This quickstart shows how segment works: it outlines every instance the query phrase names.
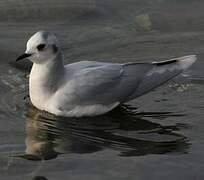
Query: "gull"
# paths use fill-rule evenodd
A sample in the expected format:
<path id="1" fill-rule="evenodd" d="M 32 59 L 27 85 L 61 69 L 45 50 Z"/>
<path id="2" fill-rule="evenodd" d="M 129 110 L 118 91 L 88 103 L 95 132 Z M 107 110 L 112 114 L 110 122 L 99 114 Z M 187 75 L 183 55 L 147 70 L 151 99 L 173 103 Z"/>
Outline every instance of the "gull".
<path id="1" fill-rule="evenodd" d="M 108 112 L 120 105 L 136 98 L 149 92 L 153 89 L 163 84 L 174 77 L 178 75 L 191 66 L 196 60 L 196 55 L 190 55 L 164 61 L 147 63 L 114 63 L 90 61 L 84 61 L 63 65 L 63 54 L 60 45 L 56 36 L 52 33 L 44 31 L 38 31 L 28 40 L 25 53 L 17 58 L 16 61 L 28 58 L 33 64 L 29 78 L 29 93 L 32 104 L 39 109 L 58 116 L 74 117 L 91 116 L 97 116 Z"/>

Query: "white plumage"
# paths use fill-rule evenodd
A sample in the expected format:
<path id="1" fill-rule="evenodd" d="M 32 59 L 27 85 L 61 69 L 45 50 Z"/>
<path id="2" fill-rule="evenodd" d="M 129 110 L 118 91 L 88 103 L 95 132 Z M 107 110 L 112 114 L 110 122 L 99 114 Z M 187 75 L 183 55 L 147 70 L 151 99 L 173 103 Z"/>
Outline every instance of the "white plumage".
<path id="1" fill-rule="evenodd" d="M 38 109 L 47 111 L 56 115 L 63 116 L 72 116 L 76 117 L 85 116 L 93 116 L 103 114 L 111 110 L 122 103 L 129 101 L 148 92 L 153 89 L 179 74 L 193 64 L 196 59 L 195 55 L 186 56 L 161 62 L 145 63 L 130 63 L 122 64 L 85 61 L 69 64 L 65 66 L 63 64 L 63 56 L 58 42 L 56 38 L 53 34 L 43 31 L 39 31 L 30 38 L 27 43 L 27 48 L 25 54 L 17 59 L 18 60 L 27 57 L 34 63 L 31 72 L 29 82 L 29 90 L 31 101 Z"/>

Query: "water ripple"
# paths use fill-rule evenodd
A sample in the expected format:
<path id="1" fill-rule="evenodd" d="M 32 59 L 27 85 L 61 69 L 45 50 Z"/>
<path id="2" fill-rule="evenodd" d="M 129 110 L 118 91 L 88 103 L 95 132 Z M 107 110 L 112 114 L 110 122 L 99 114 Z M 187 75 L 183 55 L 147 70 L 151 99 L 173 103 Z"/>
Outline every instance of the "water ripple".
<path id="1" fill-rule="evenodd" d="M 173 152 L 182 153 L 186 153 L 188 148 L 188 143 L 185 137 L 173 131 L 178 130 L 177 126 L 163 126 L 145 119 L 145 113 L 142 112 L 143 116 L 131 107 L 127 106 L 120 107 L 105 115 L 89 118 L 91 117 L 81 118 L 69 118 L 57 117 L 45 112 L 39 111 L 30 104 L 29 112 L 27 116 L 26 127 L 26 154 L 15 155 L 21 157 L 31 160 L 46 160 L 55 158 L 61 154 L 79 153 L 80 154 L 97 152 L 107 148 L 117 150 L 119 156 L 138 156 L 150 154 L 160 154 Z M 165 115 L 170 116 L 170 112 L 161 113 L 161 117 Z M 159 116 L 159 112 L 154 112 L 151 114 Z M 148 112 L 148 116 L 152 113 Z"/>

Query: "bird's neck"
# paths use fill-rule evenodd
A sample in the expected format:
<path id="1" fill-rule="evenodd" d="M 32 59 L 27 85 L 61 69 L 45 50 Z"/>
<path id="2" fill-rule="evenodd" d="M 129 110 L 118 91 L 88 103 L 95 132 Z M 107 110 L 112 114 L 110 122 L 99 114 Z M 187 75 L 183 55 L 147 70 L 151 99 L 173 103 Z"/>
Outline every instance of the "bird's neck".
<path id="1" fill-rule="evenodd" d="M 60 85 L 63 79 L 65 72 L 62 55 L 63 54 L 59 53 L 53 59 L 43 63 L 44 64 L 38 64 L 34 63 L 30 74 L 29 83 L 29 90 L 31 101 L 45 101 L 52 93 L 56 92 Z"/>

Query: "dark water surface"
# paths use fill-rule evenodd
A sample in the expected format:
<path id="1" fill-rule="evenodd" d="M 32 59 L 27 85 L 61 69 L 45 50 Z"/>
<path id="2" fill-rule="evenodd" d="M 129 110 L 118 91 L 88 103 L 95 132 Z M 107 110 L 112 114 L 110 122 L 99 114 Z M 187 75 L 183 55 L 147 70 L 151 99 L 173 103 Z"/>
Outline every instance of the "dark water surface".
<path id="1" fill-rule="evenodd" d="M 0 6 L 0 144 L 0 180 L 80 180 L 84 179 L 97 180 L 135 180 L 158 179 L 178 180 L 183 179 L 190 180 L 194 179 L 199 180 L 204 179 L 204 73 L 203 69 L 204 47 L 204 0 L 66 0 L 41 0 L 0 0 Z M 93 60 L 115 62 L 131 62 L 162 60 L 173 57 L 191 54 L 198 54 L 198 60 L 188 71 L 165 85 L 142 97 L 114 110 L 106 115 L 93 118 L 58 118 L 44 112 L 40 112 L 29 104 L 28 91 L 28 74 L 32 64 L 28 60 L 16 65 L 15 60 L 17 56 L 24 52 L 27 39 L 35 32 L 42 29 L 55 32 L 59 38 L 65 53 L 66 63 L 84 60 Z"/>

